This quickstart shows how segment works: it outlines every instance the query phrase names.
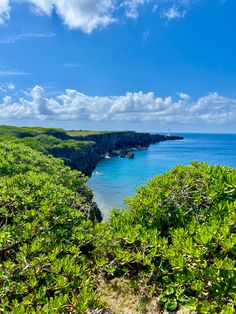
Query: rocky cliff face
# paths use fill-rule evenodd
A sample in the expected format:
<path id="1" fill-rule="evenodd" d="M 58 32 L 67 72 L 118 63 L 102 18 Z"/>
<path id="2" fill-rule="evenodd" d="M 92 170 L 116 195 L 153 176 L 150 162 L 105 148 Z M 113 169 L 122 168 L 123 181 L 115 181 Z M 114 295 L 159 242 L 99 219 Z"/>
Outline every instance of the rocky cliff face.
<path id="1" fill-rule="evenodd" d="M 65 164 L 69 166 L 73 169 L 77 169 L 83 173 L 87 176 L 91 176 L 92 173 L 101 157 L 101 155 L 97 148 L 97 147 L 96 143 L 92 142 L 83 145 L 77 149 L 76 150 L 73 146 L 61 147 L 55 147 L 48 150 L 48 152 L 57 158 L 63 159 Z"/>
<path id="2" fill-rule="evenodd" d="M 74 140 L 83 141 L 89 141 L 88 145 L 82 145 L 80 149 L 76 150 L 72 147 L 52 149 L 50 152 L 53 156 L 58 157 L 63 159 L 67 165 L 84 173 L 85 175 L 90 176 L 94 170 L 99 160 L 107 153 L 112 153 L 114 150 L 123 149 L 147 147 L 151 144 L 160 142 L 161 141 L 171 140 L 182 139 L 181 137 L 173 136 L 165 136 L 157 134 L 143 133 L 138 133 L 130 131 L 125 132 L 113 132 L 101 134 L 93 134 L 85 136 L 79 136 L 73 137 Z"/>
<path id="3" fill-rule="evenodd" d="M 55 157 L 63 159 L 65 164 L 84 173 L 86 175 L 90 177 L 99 160 L 106 155 L 119 156 L 125 158 L 133 158 L 134 156 L 133 148 L 140 149 L 146 148 L 151 144 L 168 140 L 182 139 L 182 137 L 172 136 L 166 136 L 158 134 L 142 133 L 138 133 L 133 131 L 111 132 L 99 132 L 76 130 L 67 131 L 63 129 L 32 127 L 22 127 L 0 126 L 0 135 L 9 135 L 13 141 L 15 137 L 23 140 L 24 145 L 29 146 L 46 154 L 51 154 Z"/>
<path id="4" fill-rule="evenodd" d="M 129 148 L 137 146 L 148 146 L 150 143 L 150 134 L 146 133 L 126 132 L 110 132 L 112 133 L 100 134 L 95 134 L 86 136 L 86 140 L 93 141 L 96 143 L 98 151 L 102 155 L 108 152 L 112 152 L 114 150 L 124 148 Z"/>

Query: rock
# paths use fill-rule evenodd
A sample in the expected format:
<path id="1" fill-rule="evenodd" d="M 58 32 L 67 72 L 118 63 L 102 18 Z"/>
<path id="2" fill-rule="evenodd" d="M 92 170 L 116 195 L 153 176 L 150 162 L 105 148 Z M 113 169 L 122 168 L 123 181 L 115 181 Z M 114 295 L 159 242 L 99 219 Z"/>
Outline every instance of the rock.
<path id="1" fill-rule="evenodd" d="M 106 159 L 110 159 L 111 158 L 111 154 L 110 153 L 106 153 L 104 157 Z"/>
<path id="2" fill-rule="evenodd" d="M 147 146 L 137 146 L 137 149 L 140 150 L 145 150 L 149 147 Z"/>
<path id="3" fill-rule="evenodd" d="M 100 222 L 103 220 L 102 214 L 100 209 L 99 209 L 97 204 L 96 203 L 96 202 L 91 201 L 89 204 L 82 209 L 86 214 L 88 219 L 89 219 L 95 223 Z"/>
<path id="4" fill-rule="evenodd" d="M 122 151 L 119 149 L 115 150 L 112 150 L 112 155 L 115 156 L 120 156 L 120 155 Z"/>
<path id="5" fill-rule="evenodd" d="M 134 153 L 132 152 L 128 152 L 126 153 L 121 153 L 120 156 L 122 158 L 132 158 L 133 160 L 134 156 Z"/>
<path id="6" fill-rule="evenodd" d="M 180 310 L 173 312 L 164 311 L 163 314 L 197 314 L 197 312 L 195 311 L 193 311 L 189 309 L 180 309 Z"/>
<path id="7" fill-rule="evenodd" d="M 87 313 L 90 314 L 113 314 L 113 312 L 109 309 L 94 309 L 92 310 L 91 310 Z"/>

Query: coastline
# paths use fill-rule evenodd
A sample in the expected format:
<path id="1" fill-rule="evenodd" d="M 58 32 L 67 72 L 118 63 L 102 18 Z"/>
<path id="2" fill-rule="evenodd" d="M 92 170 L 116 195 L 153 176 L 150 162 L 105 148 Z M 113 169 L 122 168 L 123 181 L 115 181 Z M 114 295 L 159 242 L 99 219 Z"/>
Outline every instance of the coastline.
<path id="1" fill-rule="evenodd" d="M 102 222 L 104 222 L 108 220 L 110 214 L 112 209 L 113 209 L 112 205 L 111 205 L 108 203 L 106 201 L 102 196 L 102 195 L 98 193 L 99 192 L 93 190 L 93 203 L 94 201 L 97 205 L 101 213 L 102 217 Z"/>
<path id="2" fill-rule="evenodd" d="M 135 160 L 116 157 L 100 160 L 88 183 L 90 188 L 94 191 L 95 196 L 97 195 L 99 208 L 104 212 L 103 205 L 110 210 L 113 208 L 122 208 L 124 200 L 135 194 L 135 189 L 140 186 L 144 185 L 155 176 L 166 172 L 180 164 L 188 165 L 196 159 L 202 162 L 208 162 L 208 164 L 219 164 L 230 167 L 236 168 L 235 153 L 236 155 L 236 135 L 232 136 L 224 135 L 195 134 L 183 133 L 184 140 L 174 141 L 167 141 L 148 146 L 150 147 L 143 151 L 135 151 Z"/>

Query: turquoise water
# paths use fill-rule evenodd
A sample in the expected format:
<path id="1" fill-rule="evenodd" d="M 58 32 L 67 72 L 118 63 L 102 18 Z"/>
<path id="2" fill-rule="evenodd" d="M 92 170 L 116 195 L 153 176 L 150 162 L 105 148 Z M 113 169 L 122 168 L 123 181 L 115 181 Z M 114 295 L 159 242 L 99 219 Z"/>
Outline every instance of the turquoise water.
<path id="1" fill-rule="evenodd" d="M 101 160 L 98 165 L 89 181 L 89 186 L 94 190 L 95 199 L 103 213 L 104 218 L 107 218 L 111 209 L 115 207 L 124 208 L 124 199 L 133 195 L 137 187 L 144 184 L 155 175 L 161 174 L 169 170 L 178 164 L 182 164 L 186 165 L 195 160 L 208 162 L 210 164 L 220 164 L 236 168 L 236 134 L 178 134 L 185 136 L 184 140 L 162 142 L 157 144 L 151 145 L 147 150 L 135 152 L 135 159 L 126 159 L 117 157 Z"/>

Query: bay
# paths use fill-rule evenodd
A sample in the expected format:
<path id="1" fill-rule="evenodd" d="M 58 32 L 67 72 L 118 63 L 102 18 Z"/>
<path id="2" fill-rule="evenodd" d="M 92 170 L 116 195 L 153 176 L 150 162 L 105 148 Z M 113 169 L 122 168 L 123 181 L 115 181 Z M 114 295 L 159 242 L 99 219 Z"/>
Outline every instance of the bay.
<path id="1" fill-rule="evenodd" d="M 211 164 L 218 164 L 236 168 L 236 134 L 174 134 L 184 136 L 184 140 L 170 141 L 162 142 L 152 145 L 147 150 L 135 151 L 135 159 L 130 159 L 115 157 L 108 159 L 104 159 L 99 162 L 89 181 L 89 187 L 93 189 L 94 193 L 94 198 L 102 212 L 105 220 L 113 208 L 123 208 L 125 199 L 135 194 L 136 188 L 144 184 L 153 177 L 169 170 L 179 164 L 187 165 L 192 161 L 202 161 Z"/>

